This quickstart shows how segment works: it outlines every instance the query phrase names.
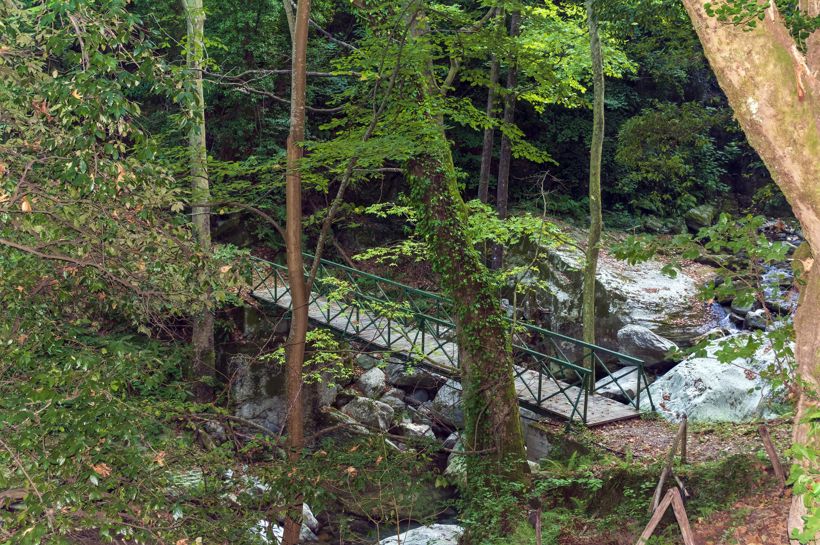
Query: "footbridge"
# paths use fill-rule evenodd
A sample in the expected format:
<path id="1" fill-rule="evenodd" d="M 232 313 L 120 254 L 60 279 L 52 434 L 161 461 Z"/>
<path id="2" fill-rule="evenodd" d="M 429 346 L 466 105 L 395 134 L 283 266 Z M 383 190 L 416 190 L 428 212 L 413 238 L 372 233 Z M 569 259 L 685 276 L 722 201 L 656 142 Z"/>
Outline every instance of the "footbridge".
<path id="1" fill-rule="evenodd" d="M 309 298 L 309 317 L 314 324 L 332 329 L 348 337 L 392 353 L 427 369 L 458 380 L 460 359 L 452 301 L 437 294 L 421 290 L 322 258 Z M 638 417 L 642 409 L 641 393 L 645 393 L 643 410 L 655 409 L 649 393 L 644 363 L 640 359 L 550 331 L 533 324 L 508 318 L 513 352 L 516 389 L 521 406 L 544 416 L 552 416 L 593 426 Z M 252 258 L 255 280 L 252 294 L 257 300 L 287 310 L 291 309 L 291 295 L 286 266 L 259 258 Z M 622 402 L 600 395 L 597 391 L 615 384 Z M 612 364 L 632 368 L 631 372 L 614 374 L 610 369 Z M 596 388 L 589 366 L 590 361 L 595 364 L 600 379 Z M 313 255 L 305 254 L 306 267 L 310 268 L 314 260 Z M 625 382 L 637 379 L 637 386 L 626 387 Z"/>

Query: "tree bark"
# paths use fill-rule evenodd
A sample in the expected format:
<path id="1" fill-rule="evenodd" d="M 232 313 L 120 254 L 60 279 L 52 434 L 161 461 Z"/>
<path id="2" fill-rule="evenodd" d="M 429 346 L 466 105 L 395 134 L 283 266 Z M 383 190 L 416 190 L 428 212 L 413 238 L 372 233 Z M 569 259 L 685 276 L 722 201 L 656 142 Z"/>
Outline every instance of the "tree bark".
<path id="1" fill-rule="evenodd" d="M 500 305 L 500 296 L 496 285 L 467 229 L 468 211 L 460 193 L 442 116 L 425 111 L 426 122 L 437 125 L 425 147 L 428 151 L 407 164 L 412 198 L 418 213 L 417 229 L 430 246 L 433 269 L 440 275 L 443 290 L 453 300 L 465 419 L 465 451 L 483 454 L 466 456 L 467 495 L 499 487 L 502 483 L 526 481 L 529 476 L 514 378 L 510 333 Z M 435 83 L 431 59 L 419 90 L 425 104 L 434 102 L 444 94 Z M 415 38 L 423 35 L 414 18 L 409 22 Z M 511 528 L 501 528 L 499 533 L 506 533 Z"/>
<path id="2" fill-rule="evenodd" d="M 816 74 L 820 73 L 820 32 L 815 31 L 807 38 L 806 43 L 807 52 L 806 57 L 810 71 Z M 801 11 L 809 17 L 814 18 L 820 16 L 820 0 L 800 0 L 799 5 Z"/>
<path id="3" fill-rule="evenodd" d="M 503 133 L 501 141 L 499 155 L 496 208 L 498 216 L 502 219 L 506 219 L 508 211 L 508 196 L 511 159 L 511 141 L 507 135 Z M 504 111 L 503 118 L 505 125 L 513 124 L 515 115 L 517 75 L 517 62 L 514 58 L 512 63 L 508 70 L 506 84 L 506 94 L 504 102 Z M 496 270 L 500 269 L 503 265 L 504 247 L 496 244 L 493 251 L 492 268 Z M 509 36 L 514 39 L 519 35 L 520 25 L 520 12 L 516 11 L 511 14 Z"/>
<path id="4" fill-rule="evenodd" d="M 820 82 L 818 78 L 816 50 L 812 49 L 820 38 L 816 30 L 809 39 L 810 53 L 807 57 L 799 51 L 774 4 L 767 8 L 765 19 L 754 29 L 745 29 L 722 23 L 708 16 L 701 0 L 683 0 L 712 67 L 751 145 L 756 149 L 791 205 L 814 255 L 820 255 L 820 108 Z M 809 410 L 817 408 L 816 392 L 820 381 L 820 331 L 815 323 L 820 307 L 820 266 L 812 266 L 808 262 L 807 284 L 802 288 L 801 301 L 795 321 L 797 371 L 804 384 L 798 403 L 793 436 L 794 443 L 818 449 L 818 439 L 803 420 Z M 789 529 L 801 529 L 806 508 L 801 495 L 794 495 L 789 520 Z M 817 0 L 807 0 L 803 7 L 810 3 L 817 10 Z"/>
<path id="5" fill-rule="evenodd" d="M 305 138 L 306 74 L 306 57 L 310 9 L 310 0 L 299 0 L 294 21 L 292 67 L 290 129 L 287 145 L 286 202 L 286 252 L 289 283 L 292 301 L 292 311 L 291 325 L 286 348 L 286 396 L 288 404 L 287 427 L 287 444 L 290 461 L 294 463 L 299 460 L 304 444 L 303 369 L 308 318 L 308 295 L 306 287 L 302 249 L 302 203 L 300 163 L 303 152 L 302 145 Z M 302 497 L 297 496 L 286 511 L 283 545 L 294 545 L 298 544 L 301 527 Z"/>
<path id="6" fill-rule="evenodd" d="M 526 477 L 528 470 L 513 375 L 513 364 L 508 325 L 504 318 L 497 291 L 494 287 L 489 273 L 465 228 L 468 223 L 466 207 L 460 195 L 443 130 L 442 137 L 436 145 L 440 152 L 413 161 L 409 168 L 413 196 L 421 214 L 418 227 L 431 247 L 433 266 L 441 277 L 444 290 L 455 302 L 455 315 L 465 411 L 465 437 L 468 451 L 491 451 L 481 457 L 498 464 L 498 471 L 503 477 L 518 481 Z M 468 489 L 471 478 L 480 481 L 486 477 L 486 467 L 479 471 L 470 471 L 468 462 Z"/>
<path id="7" fill-rule="evenodd" d="M 488 203 L 489 187 L 489 180 L 491 175 L 491 171 L 494 142 L 494 129 L 491 125 L 484 130 L 481 160 L 481 165 L 478 192 L 478 198 L 483 203 Z M 496 87 L 499 76 L 499 63 L 497 58 L 493 56 L 491 61 L 489 77 L 489 82 L 487 98 L 486 113 L 489 122 L 493 121 L 495 117 Z"/>
<path id="8" fill-rule="evenodd" d="M 204 57 L 204 26 L 205 16 L 202 0 L 181 0 L 186 16 L 188 44 L 187 57 L 187 66 L 189 70 L 195 98 L 192 121 L 188 132 L 192 191 L 191 196 L 193 203 L 210 203 L 209 180 L 207 166 L 207 157 L 203 83 L 201 62 Z M 213 401 L 214 397 L 213 383 L 215 379 L 214 318 L 210 309 L 206 309 L 193 317 L 192 338 L 193 358 L 194 396 L 197 401 L 203 403 Z M 192 224 L 195 237 L 200 250 L 209 255 L 211 251 L 210 208 L 206 205 L 197 204 L 192 207 Z"/>
<path id="9" fill-rule="evenodd" d="M 595 299 L 596 277 L 602 227 L 601 176 L 601 164 L 605 117 L 604 106 L 604 87 L 603 56 L 598 28 L 598 22 L 592 0 L 585 0 L 590 40 L 590 49 L 592 64 L 594 97 L 593 104 L 593 124 L 590 151 L 589 198 L 590 225 L 587 244 L 583 283 L 582 307 L 583 323 L 583 340 L 590 344 L 595 344 L 596 339 L 595 326 Z M 591 394 L 595 383 L 595 361 L 590 353 L 588 364 L 591 371 L 588 387 Z"/>

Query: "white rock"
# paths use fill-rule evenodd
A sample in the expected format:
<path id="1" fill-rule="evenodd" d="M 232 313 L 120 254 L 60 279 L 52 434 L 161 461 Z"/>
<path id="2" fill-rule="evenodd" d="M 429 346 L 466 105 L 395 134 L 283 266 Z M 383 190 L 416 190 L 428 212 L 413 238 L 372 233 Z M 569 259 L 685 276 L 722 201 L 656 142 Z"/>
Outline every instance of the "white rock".
<path id="1" fill-rule="evenodd" d="M 776 361 L 774 352 L 766 341 L 750 359 L 738 358 L 729 363 L 721 363 L 714 354 L 727 342 L 744 342 L 749 334 L 744 333 L 712 341 L 707 347 L 707 357 L 689 357 L 653 383 L 649 389 L 659 414 L 670 421 L 677 421 L 684 413 L 692 421 L 737 422 L 768 416 L 767 403 L 772 393 L 768 384 L 758 374 Z M 644 392 L 641 399 L 641 408 L 649 410 L 649 400 Z"/>
<path id="2" fill-rule="evenodd" d="M 625 353 L 641 359 L 649 366 L 667 360 L 666 353 L 678 348 L 675 343 L 658 335 L 646 327 L 634 324 L 630 324 L 620 329 L 617 333 L 617 337 L 620 350 Z"/>
<path id="3" fill-rule="evenodd" d="M 631 398 L 635 395 L 638 385 L 639 368 L 635 366 L 627 366 L 612 372 L 612 377 L 602 373 L 598 375 L 602 377 L 595 384 L 595 392 L 606 397 L 619 399 L 623 399 L 625 394 Z M 643 378 L 641 380 L 641 389 L 647 388 Z M 617 379 L 617 383 L 612 380 Z"/>
<path id="4" fill-rule="evenodd" d="M 303 524 L 306 526 L 314 533 L 318 532 L 320 525 L 318 519 L 314 515 L 311 509 L 307 504 L 303 504 L 303 510 L 302 514 L 303 518 Z"/>
<path id="5" fill-rule="evenodd" d="M 630 266 L 603 251 L 596 276 L 596 333 L 600 345 L 617 349 L 617 331 L 629 324 L 641 325 L 679 344 L 686 344 L 715 325 L 714 317 L 704 303 L 698 300 L 702 272 L 695 276 L 681 270 L 674 279 L 663 273 L 664 264 L 656 259 Z M 518 280 L 523 285 L 531 285 L 535 291 L 522 304 L 526 311 L 531 313 L 548 329 L 577 338 L 582 336 L 581 327 L 584 253 L 573 246 L 556 247 L 526 247 L 510 252 L 510 264 L 531 264 L 537 254 L 536 269 Z M 709 267 L 697 265 L 706 272 Z M 585 240 L 585 233 L 578 238 Z"/>
<path id="6" fill-rule="evenodd" d="M 431 426 L 423 424 L 417 424 L 410 422 L 402 422 L 399 426 L 404 436 L 434 439 L 436 438 L 432 430 Z"/>
<path id="7" fill-rule="evenodd" d="M 447 449 L 454 449 L 460 438 L 460 432 L 453 432 L 445 439 L 442 446 Z"/>
<path id="8" fill-rule="evenodd" d="M 341 412 L 370 428 L 386 431 L 391 427 L 394 414 L 394 409 L 385 403 L 367 398 L 359 397 L 346 404 L 343 408 Z"/>
<path id="9" fill-rule="evenodd" d="M 258 541 L 264 544 L 277 545 L 281 544 L 284 534 L 284 528 L 277 524 L 272 524 L 266 520 L 260 520 L 251 532 L 260 540 Z M 302 524 L 300 531 L 300 543 L 317 542 L 318 538 L 306 524 Z"/>
<path id="10" fill-rule="evenodd" d="M 436 417 L 440 419 L 447 424 L 456 427 L 463 427 L 464 415 L 463 410 L 461 385 L 453 379 L 449 379 L 438 391 L 432 403 L 432 408 Z"/>
<path id="11" fill-rule="evenodd" d="M 357 385 L 368 398 L 377 398 L 386 388 L 386 376 L 384 372 L 376 366 L 361 375 L 357 381 Z"/>
<path id="12" fill-rule="evenodd" d="M 765 330 L 768 324 L 768 315 L 764 309 L 759 309 L 748 312 L 745 317 L 745 323 L 747 328 Z"/>
<path id="13" fill-rule="evenodd" d="M 463 481 L 466 477 L 466 464 L 463 444 L 460 436 L 451 450 L 454 451 L 449 454 L 446 467 L 444 473 L 444 475 L 455 481 Z"/>
<path id="14" fill-rule="evenodd" d="M 429 526 L 423 526 L 407 531 L 396 536 L 391 536 L 380 541 L 378 545 L 458 545 L 459 540 L 465 530 L 460 526 L 451 524 L 434 524 Z"/>

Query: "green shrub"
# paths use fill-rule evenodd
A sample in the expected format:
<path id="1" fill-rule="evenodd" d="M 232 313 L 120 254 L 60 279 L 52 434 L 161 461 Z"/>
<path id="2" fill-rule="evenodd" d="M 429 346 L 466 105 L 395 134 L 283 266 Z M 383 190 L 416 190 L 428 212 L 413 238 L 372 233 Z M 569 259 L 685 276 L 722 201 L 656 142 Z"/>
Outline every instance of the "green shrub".
<path id="1" fill-rule="evenodd" d="M 624 171 L 612 189 L 632 207 L 637 210 L 663 216 L 678 214 L 700 203 L 710 200 L 727 189 L 722 180 L 732 147 L 719 145 L 714 132 L 728 121 L 726 112 L 694 103 L 675 104 L 671 103 L 659 103 L 624 122 L 618 137 L 616 162 Z"/>

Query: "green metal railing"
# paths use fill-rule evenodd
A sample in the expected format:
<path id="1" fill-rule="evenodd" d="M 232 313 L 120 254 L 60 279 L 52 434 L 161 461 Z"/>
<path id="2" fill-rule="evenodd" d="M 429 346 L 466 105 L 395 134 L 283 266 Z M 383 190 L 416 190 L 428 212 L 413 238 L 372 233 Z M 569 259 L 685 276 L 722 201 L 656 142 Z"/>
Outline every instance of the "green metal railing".
<path id="1" fill-rule="evenodd" d="M 309 312 L 312 318 L 343 333 L 402 354 L 431 369 L 457 377 L 460 361 L 452 301 L 439 295 L 415 288 L 322 258 L 309 298 Z M 642 392 L 649 394 L 647 377 L 643 362 L 639 359 L 553 332 L 529 323 L 509 319 L 516 374 L 522 405 L 538 413 L 569 413 L 568 419 L 587 422 L 588 402 L 591 393 L 614 383 L 630 406 L 640 410 Z M 254 293 L 281 307 L 290 308 L 290 288 L 286 266 L 259 258 L 252 258 L 255 275 Z M 634 394 L 626 390 L 605 363 L 616 360 L 621 366 L 632 366 L 637 374 L 637 390 Z M 590 362 L 603 371 L 608 380 L 594 387 Z M 314 258 L 311 254 L 305 254 L 306 276 Z M 556 404 L 563 406 L 563 411 L 556 411 Z M 648 395 L 652 411 L 655 404 Z M 529 396 L 522 396 L 525 389 Z"/>

